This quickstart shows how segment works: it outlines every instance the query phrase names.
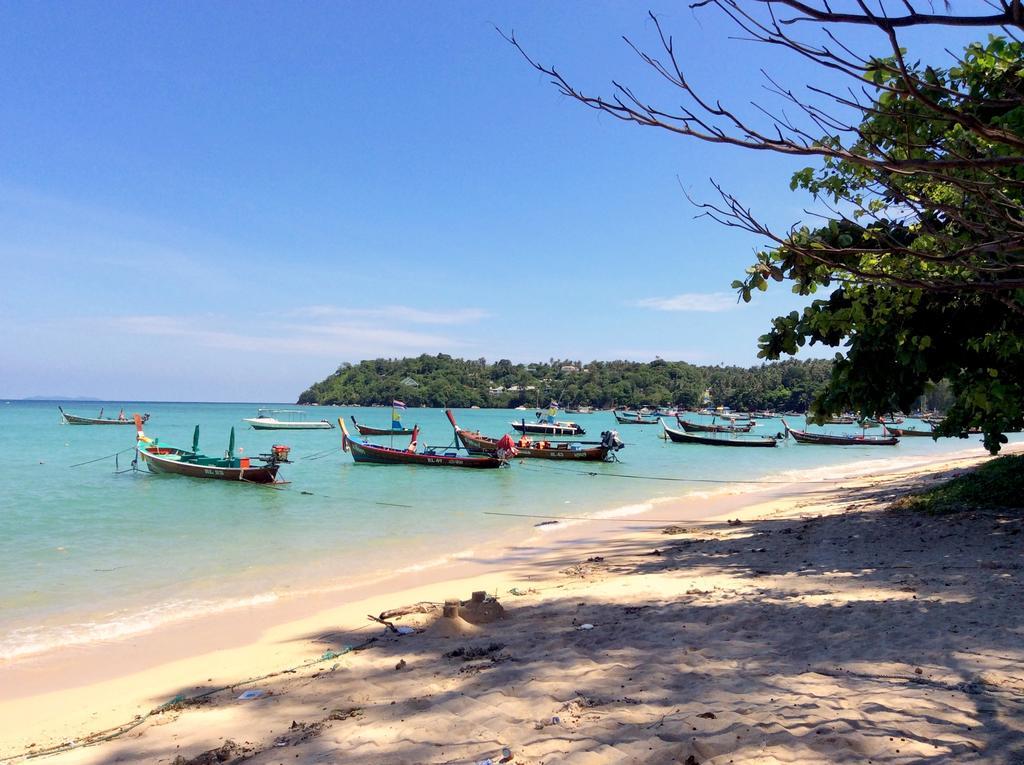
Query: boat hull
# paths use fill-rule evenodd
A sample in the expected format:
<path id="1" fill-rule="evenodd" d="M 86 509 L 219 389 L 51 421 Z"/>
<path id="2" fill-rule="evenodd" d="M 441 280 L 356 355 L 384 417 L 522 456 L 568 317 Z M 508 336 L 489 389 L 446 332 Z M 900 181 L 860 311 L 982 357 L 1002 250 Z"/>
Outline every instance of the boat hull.
<path id="1" fill-rule="evenodd" d="M 278 421 L 269 421 L 259 418 L 244 418 L 243 421 L 249 424 L 253 429 L 260 430 L 306 430 L 333 429 L 333 424 L 327 421 L 309 422 L 304 422 L 296 421 L 292 422 Z"/>
<path id="2" fill-rule="evenodd" d="M 798 444 L 846 446 L 897 446 L 900 440 L 896 437 L 840 435 L 816 434 L 791 429 L 783 419 L 783 424 L 788 435 L 792 436 Z"/>
<path id="3" fill-rule="evenodd" d="M 612 412 L 618 424 L 654 425 L 659 423 L 659 419 L 645 419 L 639 416 L 635 416 L 621 415 L 617 412 Z"/>
<path id="4" fill-rule="evenodd" d="M 607 459 L 609 448 L 599 445 L 586 448 L 574 449 L 570 448 L 568 444 L 554 444 L 546 448 L 539 448 L 535 446 L 516 446 L 516 457 L 521 458 L 580 461 L 603 461 Z M 470 452 L 496 456 L 498 451 L 497 440 L 482 436 L 478 433 L 465 431 L 459 429 L 457 434 L 464 447 Z"/>
<path id="5" fill-rule="evenodd" d="M 78 416 L 64 412 L 62 408 L 58 407 L 64 423 L 71 425 L 134 425 L 134 419 L 98 418 L 93 418 Z M 141 418 L 144 423 L 148 420 L 149 414 Z"/>
<path id="6" fill-rule="evenodd" d="M 207 465 L 186 462 L 172 458 L 182 453 L 176 450 L 168 450 L 169 455 L 163 455 L 140 449 L 139 456 L 146 464 L 150 472 L 157 474 L 170 474 L 198 478 L 267 484 L 275 482 L 279 466 L 278 464 L 244 467 L 226 467 L 213 464 Z"/>
<path id="7" fill-rule="evenodd" d="M 902 428 L 891 428 L 887 429 L 896 437 L 922 437 L 935 438 L 935 434 L 931 431 L 924 431 Z"/>
<path id="8" fill-rule="evenodd" d="M 586 431 L 580 426 L 574 423 L 555 423 L 531 422 L 519 421 L 521 422 L 510 422 L 511 427 L 517 431 L 526 434 L 550 436 L 572 436 L 585 435 Z"/>
<path id="9" fill-rule="evenodd" d="M 348 446 L 356 463 L 396 465 L 396 464 L 478 469 L 492 469 L 501 467 L 504 463 L 495 457 L 486 456 L 466 457 L 457 455 L 422 452 L 413 452 L 370 444 L 361 443 L 348 439 Z"/>
<path id="10" fill-rule="evenodd" d="M 777 439 L 767 436 L 727 438 L 712 436 L 704 436 L 692 434 L 670 428 L 662 423 L 665 432 L 669 439 L 675 443 L 696 444 L 720 447 L 754 447 L 769 448 L 777 446 Z"/>
<path id="11" fill-rule="evenodd" d="M 707 425 L 699 423 L 694 423 L 684 419 L 677 417 L 677 422 L 684 431 L 690 433 L 694 432 L 733 433 L 747 433 L 752 429 L 753 425 L 745 425 L 741 426 L 733 425 L 728 426 L 713 424 Z"/>
<path id="12" fill-rule="evenodd" d="M 378 428 L 361 424 L 357 422 L 356 418 L 353 415 L 351 418 L 353 423 L 360 435 L 367 436 L 405 436 L 412 435 L 414 429 L 404 429 Z"/>

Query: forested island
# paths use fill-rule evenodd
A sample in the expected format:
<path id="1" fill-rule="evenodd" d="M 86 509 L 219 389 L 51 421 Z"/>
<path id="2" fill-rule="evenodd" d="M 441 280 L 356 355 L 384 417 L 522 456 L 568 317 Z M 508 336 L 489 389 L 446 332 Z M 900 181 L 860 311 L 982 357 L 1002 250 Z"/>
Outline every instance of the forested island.
<path id="1" fill-rule="evenodd" d="M 706 391 L 712 402 L 739 410 L 771 409 L 805 411 L 831 375 L 832 360 L 791 360 L 749 367 L 729 366 L 699 366 L 680 361 L 655 360 L 647 363 L 627 361 L 590 361 L 550 359 L 547 363 L 514 364 L 506 358 L 489 364 L 485 359 L 467 360 L 440 354 L 412 358 L 366 360 L 356 364 L 343 363 L 333 374 L 312 386 L 300 395 L 298 404 L 388 405 L 396 397 L 410 406 L 499 407 L 539 407 L 554 399 L 563 406 L 623 407 L 653 405 L 701 406 Z M 932 397 L 939 399 L 943 391 L 937 389 Z M 942 406 L 937 399 L 932 406 Z"/>

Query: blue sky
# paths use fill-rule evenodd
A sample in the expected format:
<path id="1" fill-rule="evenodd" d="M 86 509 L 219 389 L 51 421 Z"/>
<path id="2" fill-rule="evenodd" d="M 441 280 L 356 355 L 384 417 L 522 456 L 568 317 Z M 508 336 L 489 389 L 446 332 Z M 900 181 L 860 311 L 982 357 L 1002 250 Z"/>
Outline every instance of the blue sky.
<path id="1" fill-rule="evenodd" d="M 443 352 L 473 358 L 683 359 L 697 363 L 756 363 L 756 340 L 773 316 L 801 305 L 785 286 L 738 306 L 729 285 L 751 261 L 758 239 L 696 217 L 679 186 L 708 199 L 712 176 L 770 221 L 785 225 L 801 220 L 807 201 L 787 191 L 790 172 L 808 163 L 750 154 L 624 125 L 560 97 L 494 30 L 513 30 L 527 48 L 589 90 L 605 92 L 616 77 L 669 104 L 675 103 L 622 42 L 623 33 L 654 47 L 654 30 L 642 7 L 631 4 L 453 3 L 36 3 L 0 4 L 0 318 L 7 329 L 0 351 L 0 396 L 65 394 L 117 399 L 289 401 L 344 360 Z M 655 10 L 675 35 L 688 73 L 703 89 L 739 106 L 765 98 L 759 67 L 798 85 L 803 64 L 756 45 L 727 39 L 736 30 L 715 11 L 694 13 L 677 2 Z"/>

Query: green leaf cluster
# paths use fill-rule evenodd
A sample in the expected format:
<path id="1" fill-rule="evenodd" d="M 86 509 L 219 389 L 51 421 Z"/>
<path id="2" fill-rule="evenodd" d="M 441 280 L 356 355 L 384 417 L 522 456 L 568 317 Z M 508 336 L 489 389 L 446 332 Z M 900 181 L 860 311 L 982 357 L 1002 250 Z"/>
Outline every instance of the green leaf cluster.
<path id="1" fill-rule="evenodd" d="M 770 279 L 790 282 L 795 293 L 810 297 L 827 290 L 802 310 L 774 319 L 769 332 L 760 338 L 760 357 L 776 360 L 811 343 L 838 349 L 830 380 L 812 407 L 820 419 L 839 410 L 878 414 L 907 409 L 937 380 L 948 380 L 954 399 L 941 432 L 956 436 L 972 428 L 983 428 L 987 448 L 995 453 L 1006 439 L 1003 434 L 1024 429 L 1024 290 L 1000 287 L 1000 276 L 1024 265 L 1021 241 L 1011 230 L 1024 209 L 1024 165 L 992 172 L 960 161 L 1013 156 L 1005 142 L 984 137 L 994 127 L 1024 138 L 1024 48 L 1019 42 L 992 36 L 987 43 L 970 44 L 954 68 L 915 67 L 916 90 L 898 75 L 895 58 L 879 59 L 867 68 L 866 80 L 876 86 L 874 107 L 868 110 L 850 152 L 871 162 L 826 158 L 818 168 L 804 168 L 793 175 L 790 185 L 851 213 L 838 215 L 821 226 L 795 229 L 780 245 L 758 253 L 745 278 L 733 285 L 744 302 L 767 287 Z M 930 164 L 922 171 L 893 169 L 893 160 L 918 160 Z M 984 132 L 965 128 L 965 119 L 985 127 Z"/>

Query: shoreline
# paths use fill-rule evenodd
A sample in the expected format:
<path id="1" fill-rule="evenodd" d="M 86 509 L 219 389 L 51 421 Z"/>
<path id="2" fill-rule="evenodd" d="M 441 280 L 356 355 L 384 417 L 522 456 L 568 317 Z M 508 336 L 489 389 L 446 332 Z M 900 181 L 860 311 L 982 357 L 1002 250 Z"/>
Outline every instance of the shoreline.
<path id="1" fill-rule="evenodd" d="M 967 466 L 990 458 L 974 449 L 928 458 L 914 457 L 888 462 L 889 471 L 865 474 L 867 459 L 847 464 L 855 475 L 801 486 L 795 481 L 748 490 L 727 484 L 707 498 L 694 491 L 682 497 L 636 502 L 647 507 L 635 515 L 599 517 L 533 528 L 525 538 L 519 528 L 500 537 L 487 546 L 502 552 L 496 556 L 471 555 L 426 569 L 409 570 L 384 580 L 343 590 L 351 596 L 339 606 L 337 588 L 264 605 L 175 623 L 147 633 L 98 645 L 77 646 L 0 665 L 0 711 L 7 720 L 22 720 L 22 725 L 9 725 L 0 743 L 0 756 L 10 756 L 32 743 L 41 748 L 48 742 L 68 740 L 145 713 L 188 688 L 231 683 L 304 662 L 328 649 L 336 650 L 380 629 L 366 620 L 365 615 L 420 601 L 436 602 L 482 589 L 500 594 L 508 603 L 507 591 L 514 585 L 526 585 L 538 577 L 537 568 L 548 558 L 599 552 L 616 539 L 650 535 L 669 522 L 714 524 L 729 515 L 744 519 L 768 512 L 775 505 L 797 506 L 802 496 L 842 489 L 838 484 L 929 472 L 939 466 Z M 672 522 L 656 516 L 678 515 Z"/>
<path id="2" fill-rule="evenodd" d="M 479 549 L 510 549 L 531 536 L 521 526 L 508 526 L 480 539 L 465 533 L 458 549 L 437 556 L 414 558 L 406 565 L 371 571 L 365 570 L 343 579 L 335 572 L 327 582 L 308 565 L 298 568 L 285 564 L 272 571 L 261 571 L 259 579 L 284 582 L 264 589 L 236 591 L 221 595 L 185 589 L 179 597 L 154 601 L 138 594 L 117 611 L 97 612 L 95 620 L 83 612 L 81 620 L 47 627 L 45 639 L 38 635 L 23 639 L 21 648 L 15 644 L 0 656 L 0 669 L 46 657 L 50 652 L 142 639 L 149 634 L 226 612 L 238 613 L 303 599 L 314 601 L 332 596 L 341 598 L 354 591 L 366 591 L 369 584 L 403 579 L 477 558 Z M 854 461 L 809 469 L 798 468 L 749 480 L 683 479 L 679 482 L 686 488 L 680 494 L 645 496 L 596 511 L 583 510 L 581 515 L 480 511 L 484 514 L 556 522 L 558 531 L 603 518 L 622 519 L 650 514 L 655 508 L 669 509 L 698 502 L 714 502 L 717 497 L 753 493 L 779 485 L 839 474 L 844 478 L 855 478 L 879 467 L 883 472 L 975 452 L 970 448 L 943 455 L 916 455 L 874 459 L 863 455 Z M 39 622 L 35 621 L 8 628 L 8 636 L 33 630 Z M 246 579 L 247 574 L 235 571 L 226 582 L 230 591 Z M 316 569 L 324 568 L 328 558 L 315 562 Z M 555 528 L 541 528 L 541 532 L 552 532 Z M 705 511 L 715 516 L 713 506 Z M 179 613 L 183 606 L 189 612 Z"/>

